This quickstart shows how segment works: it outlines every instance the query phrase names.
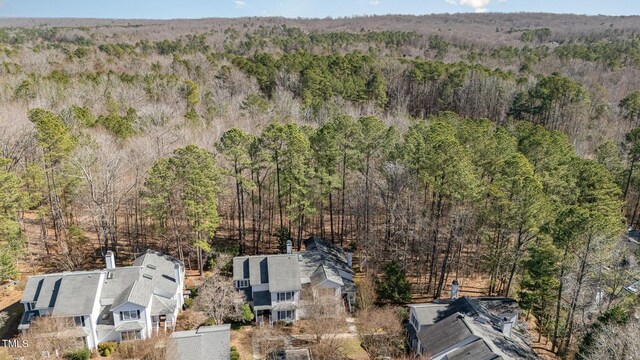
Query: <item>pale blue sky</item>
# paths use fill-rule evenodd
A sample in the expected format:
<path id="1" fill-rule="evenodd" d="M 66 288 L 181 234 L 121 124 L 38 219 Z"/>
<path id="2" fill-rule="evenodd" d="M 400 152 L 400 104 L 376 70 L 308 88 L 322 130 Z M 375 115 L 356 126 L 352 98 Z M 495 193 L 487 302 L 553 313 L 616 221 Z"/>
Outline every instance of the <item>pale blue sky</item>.
<path id="1" fill-rule="evenodd" d="M 77 0 L 0 0 L 0 17 L 71 17 L 104 18 L 147 18 L 158 19 L 181 18 L 266 16 L 305 17 L 338 17 L 358 15 L 385 14 L 418 14 L 472 12 L 539 12 L 616 15 L 640 15 L 640 0 L 272 0 Z"/>

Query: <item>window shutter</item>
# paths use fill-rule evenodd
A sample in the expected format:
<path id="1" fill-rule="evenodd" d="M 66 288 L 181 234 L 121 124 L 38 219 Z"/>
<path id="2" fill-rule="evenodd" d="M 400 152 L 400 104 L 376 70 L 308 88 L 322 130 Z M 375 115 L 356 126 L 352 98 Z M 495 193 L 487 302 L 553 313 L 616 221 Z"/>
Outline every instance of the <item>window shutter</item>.
<path id="1" fill-rule="evenodd" d="M 119 312 L 120 316 L 120 321 L 123 321 L 123 312 L 121 311 Z"/>
<path id="2" fill-rule="evenodd" d="M 140 310 L 137 310 L 137 318 L 140 319 Z"/>

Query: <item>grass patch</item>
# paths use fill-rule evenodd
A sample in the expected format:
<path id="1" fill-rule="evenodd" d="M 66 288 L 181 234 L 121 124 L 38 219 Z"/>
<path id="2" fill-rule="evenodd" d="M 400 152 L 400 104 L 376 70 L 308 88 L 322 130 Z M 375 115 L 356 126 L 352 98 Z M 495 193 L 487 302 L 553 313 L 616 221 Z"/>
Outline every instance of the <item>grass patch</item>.
<path id="1" fill-rule="evenodd" d="M 342 348 L 345 356 L 350 359 L 357 360 L 365 360 L 370 358 L 367 353 L 362 347 L 359 338 L 348 338 L 346 339 L 340 339 L 339 341 Z"/>

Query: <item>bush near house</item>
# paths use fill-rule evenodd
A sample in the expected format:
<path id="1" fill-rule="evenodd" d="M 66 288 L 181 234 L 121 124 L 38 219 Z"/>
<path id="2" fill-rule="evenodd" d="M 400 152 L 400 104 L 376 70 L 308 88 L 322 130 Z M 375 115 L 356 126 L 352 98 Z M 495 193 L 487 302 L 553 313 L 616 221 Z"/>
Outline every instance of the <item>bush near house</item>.
<path id="1" fill-rule="evenodd" d="M 90 359 L 91 355 L 91 351 L 86 348 L 78 350 L 68 352 L 64 354 L 63 358 L 67 360 L 86 360 Z"/>
<path id="2" fill-rule="evenodd" d="M 230 360 L 238 360 L 240 359 L 240 355 L 238 351 L 237 350 L 236 346 L 231 346 L 230 351 Z"/>
<path id="3" fill-rule="evenodd" d="M 114 353 L 116 348 L 116 344 L 112 342 L 105 342 L 107 343 L 102 343 L 98 345 L 98 351 L 100 355 L 105 357 L 110 355 Z"/>

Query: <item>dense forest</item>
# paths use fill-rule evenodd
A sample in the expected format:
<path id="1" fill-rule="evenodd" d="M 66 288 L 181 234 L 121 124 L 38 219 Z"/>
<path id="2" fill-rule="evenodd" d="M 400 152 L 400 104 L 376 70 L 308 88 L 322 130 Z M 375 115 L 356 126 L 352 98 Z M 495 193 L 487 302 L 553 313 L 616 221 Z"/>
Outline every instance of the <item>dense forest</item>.
<path id="1" fill-rule="evenodd" d="M 147 21 L 5 19 L 0 30 L 0 275 L 2 281 L 43 270 L 68 270 L 94 267 L 109 249 L 124 263 L 149 246 L 181 257 L 191 269 L 203 270 L 211 253 L 223 250 L 246 254 L 281 251 L 284 240 L 292 239 L 299 251 L 304 237 L 316 234 L 356 253 L 360 271 L 374 277 L 389 263 L 397 263 L 411 280 L 414 297 L 443 298 L 452 279 L 483 279 L 487 284 L 485 295 L 513 296 L 536 322 L 538 333 L 553 342 L 553 350 L 562 354 L 575 350 L 595 317 L 618 307 L 633 273 L 620 235 L 640 221 L 640 128 L 640 31 L 637 17 L 478 14 L 474 15 L 392 16 L 316 20 L 265 18 Z"/>

